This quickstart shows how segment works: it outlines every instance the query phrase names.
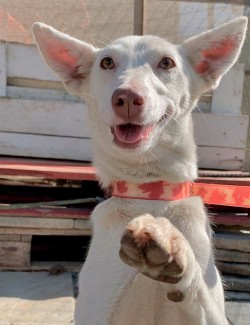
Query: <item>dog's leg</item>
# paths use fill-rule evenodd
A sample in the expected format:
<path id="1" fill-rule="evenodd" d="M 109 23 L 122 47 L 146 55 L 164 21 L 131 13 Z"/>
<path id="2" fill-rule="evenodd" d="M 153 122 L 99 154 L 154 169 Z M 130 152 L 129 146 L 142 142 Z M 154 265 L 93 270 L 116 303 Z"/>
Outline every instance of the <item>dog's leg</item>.
<path id="1" fill-rule="evenodd" d="M 167 283 L 166 287 L 168 299 L 179 304 L 177 305 L 192 325 L 223 325 L 227 324 L 224 312 L 219 306 L 224 304 L 213 296 L 203 277 L 201 268 L 195 257 L 192 249 L 189 243 L 182 233 L 165 218 L 156 218 L 147 214 L 136 218 L 129 223 L 121 240 L 120 258 L 127 264 L 138 269 L 142 274 L 155 280 Z M 218 274 L 217 275 L 218 282 L 220 281 Z"/>

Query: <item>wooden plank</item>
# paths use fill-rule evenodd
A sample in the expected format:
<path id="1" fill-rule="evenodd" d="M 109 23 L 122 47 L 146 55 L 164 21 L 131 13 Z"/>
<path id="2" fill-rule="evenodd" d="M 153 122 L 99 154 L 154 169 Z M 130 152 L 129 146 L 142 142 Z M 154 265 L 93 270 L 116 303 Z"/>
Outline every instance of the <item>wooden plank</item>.
<path id="1" fill-rule="evenodd" d="M 18 77 L 25 78 L 42 80 L 59 81 L 59 79 L 48 67 L 43 60 L 36 46 L 32 45 L 27 45 L 11 43 L 8 43 L 7 50 L 7 77 Z"/>
<path id="2" fill-rule="evenodd" d="M 246 215 L 234 214 L 215 214 L 210 217 L 213 223 L 217 225 L 230 226 L 238 226 L 242 228 L 246 228 L 250 227 L 250 217 Z"/>
<path id="3" fill-rule="evenodd" d="M 34 261 L 36 262 L 31 262 L 30 265 L 26 266 L 0 266 L 0 271 L 6 271 L 27 272 L 35 272 L 40 271 L 40 272 L 44 271 L 51 272 L 51 274 L 54 274 L 53 271 L 54 268 L 59 268 L 64 272 L 75 272 L 79 273 L 82 267 L 82 262 L 72 262 L 64 261 L 56 262 L 50 261 L 42 262 Z"/>
<path id="4" fill-rule="evenodd" d="M 50 135 L 75 137 L 84 138 L 89 138 L 87 107 L 84 103 L 77 103 L 58 100 L 48 100 L 44 101 L 38 100 L 4 98 L 0 99 L 0 131 L 5 132 Z"/>
<path id="5" fill-rule="evenodd" d="M 95 173 L 95 168 L 87 164 L 81 163 L 53 161 L 45 161 L 37 159 L 22 159 L 8 158 L 0 157 L 0 174 L 11 175 L 18 175 L 33 176 L 45 178 L 50 179 L 59 179 L 82 180 L 96 180 Z"/>
<path id="6" fill-rule="evenodd" d="M 22 242 L 9 241 L 5 242 L 0 242 L 0 266 L 25 266 L 29 265 L 30 257 L 30 246 L 31 246 L 29 242 Z"/>
<path id="7" fill-rule="evenodd" d="M 74 229 L 83 229 L 90 230 L 92 228 L 92 224 L 91 224 L 90 220 L 74 220 Z"/>
<path id="8" fill-rule="evenodd" d="M 199 174 L 198 181 L 200 183 L 210 183 L 227 184 L 245 186 L 250 186 L 250 173 L 248 172 L 236 171 L 226 171 L 212 170 L 208 170 L 202 169 L 204 170 L 199 170 Z"/>
<path id="9" fill-rule="evenodd" d="M 217 262 L 217 264 L 219 271 L 225 273 L 223 274 L 237 275 L 250 276 L 250 265 L 246 263 L 240 263 L 222 262 Z"/>
<path id="10" fill-rule="evenodd" d="M 3 234 L 1 235 L 0 236 L 0 242 L 3 241 L 14 241 L 16 242 L 21 241 L 21 235 L 14 234 L 12 235 L 7 234 Z"/>
<path id="11" fill-rule="evenodd" d="M 223 277 L 224 282 L 225 281 L 227 289 L 233 291 L 239 291 L 246 292 L 250 292 L 250 277 L 241 277 L 225 275 Z"/>
<path id="12" fill-rule="evenodd" d="M 194 131 L 196 142 L 199 146 L 208 147 L 218 147 L 227 148 L 242 149 L 246 147 L 248 124 L 249 117 L 242 115 L 235 116 L 227 115 L 203 114 L 197 113 L 193 113 Z"/>
<path id="13" fill-rule="evenodd" d="M 48 228 L 57 229 L 73 229 L 74 227 L 74 220 L 72 219 L 65 219 L 39 218 L 17 217 L 7 217 L 1 216 L 0 219 L 0 227 L 4 227 L 25 228 L 37 228 L 50 229 Z"/>
<path id="14" fill-rule="evenodd" d="M 17 77 L 7 77 L 7 85 L 12 86 L 20 87 L 24 87 L 32 89 L 36 89 L 55 90 L 65 90 L 65 88 L 61 82 L 57 81 L 52 81 L 42 80 L 32 79 Z"/>
<path id="15" fill-rule="evenodd" d="M 66 181 L 68 180 L 58 182 L 58 180 L 52 180 L 44 179 L 40 177 L 36 177 L 17 175 L 18 176 L 1 175 L 0 173 L 0 185 L 22 186 L 43 187 L 65 187 L 72 187 L 76 188 L 77 187 L 81 187 L 81 181 Z"/>
<path id="16" fill-rule="evenodd" d="M 217 249 L 216 250 L 216 260 L 224 262 L 244 263 L 249 263 L 250 265 L 250 253 L 235 251 L 235 250 Z"/>
<path id="17" fill-rule="evenodd" d="M 10 98 L 20 99 L 19 98 L 25 99 L 46 100 L 50 99 L 57 100 L 65 100 L 75 102 L 82 102 L 79 97 L 68 94 L 65 90 L 41 89 L 43 88 L 30 88 L 18 86 L 19 87 L 13 86 L 7 86 L 7 92 L 6 96 Z"/>
<path id="18" fill-rule="evenodd" d="M 50 136 L 46 136 L 29 134 L 13 133 L 0 132 L 0 153 L 3 155 L 27 157 L 33 157 L 71 160 L 90 161 L 92 160 L 91 147 L 91 139 Z"/>
<path id="19" fill-rule="evenodd" d="M 212 101 L 211 112 L 214 114 L 227 114 L 240 115 L 241 113 L 242 96 L 243 92 L 243 86 L 245 73 L 244 64 L 238 63 L 232 67 L 222 79 L 219 86 L 214 90 Z"/>
<path id="20" fill-rule="evenodd" d="M 226 170 L 239 170 L 244 166 L 245 150 L 243 149 L 228 148 L 212 147 L 206 147 L 198 146 L 198 162 L 199 168 L 206 168 Z"/>
<path id="21" fill-rule="evenodd" d="M 0 42 L 0 96 L 6 96 L 6 86 L 7 82 L 6 65 L 6 43 L 4 42 Z"/>
<path id="22" fill-rule="evenodd" d="M 19 209 L 1 210 L 0 208 L 0 216 L 11 217 L 23 217 L 44 218 L 66 219 L 84 219 L 84 220 L 89 218 L 91 211 L 90 209 L 65 208 L 43 208 L 31 209 L 25 208 L 27 209 Z"/>
<path id="23" fill-rule="evenodd" d="M 21 241 L 24 242 L 31 242 L 32 238 L 32 235 L 21 235 Z"/>
<path id="24" fill-rule="evenodd" d="M 91 231 L 87 229 L 67 229 L 43 228 L 34 228 L 8 227 L 0 227 L 0 234 L 11 234 L 32 235 L 50 235 L 71 236 L 89 236 L 91 235 Z"/>
<path id="25" fill-rule="evenodd" d="M 250 293 L 243 292 L 239 292 L 226 290 L 226 291 L 225 295 L 227 300 L 238 300 L 242 302 L 243 301 L 250 301 Z"/>
<path id="26" fill-rule="evenodd" d="M 250 234 L 238 233 L 226 233 L 219 232 L 221 233 L 216 233 L 214 240 L 216 248 L 223 249 L 234 250 L 244 252 L 250 252 Z"/>

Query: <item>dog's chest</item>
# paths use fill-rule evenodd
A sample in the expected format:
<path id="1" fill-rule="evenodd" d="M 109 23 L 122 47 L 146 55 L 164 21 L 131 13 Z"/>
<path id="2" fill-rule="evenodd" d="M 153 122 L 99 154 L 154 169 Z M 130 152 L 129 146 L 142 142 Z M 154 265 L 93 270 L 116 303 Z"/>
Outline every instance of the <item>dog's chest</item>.
<path id="1" fill-rule="evenodd" d="M 78 301 L 82 306 L 81 312 L 86 316 L 80 316 L 90 325 L 94 324 L 109 325 L 126 325 L 130 324 L 145 325 L 158 325 L 179 324 L 179 317 L 175 305 L 167 299 L 166 288 L 168 285 L 149 279 L 141 274 L 135 269 L 124 264 L 119 257 L 120 241 L 123 232 L 129 220 L 139 213 L 143 213 L 145 207 L 141 207 L 136 209 L 131 207 L 115 208 L 113 204 L 106 202 L 98 207 L 94 212 L 93 218 L 94 226 L 94 235 L 87 259 L 80 277 L 80 296 Z M 93 301 L 99 306 L 92 313 Z"/>
<path id="2" fill-rule="evenodd" d="M 127 285 L 121 293 L 119 298 L 114 306 L 112 315 L 106 325 L 125 325 L 129 324 L 146 325 L 166 325 L 179 324 L 179 317 L 177 313 L 177 309 L 175 308 L 174 304 L 169 301 L 166 296 L 166 291 L 162 284 L 147 278 L 140 274 L 137 274 Z"/>

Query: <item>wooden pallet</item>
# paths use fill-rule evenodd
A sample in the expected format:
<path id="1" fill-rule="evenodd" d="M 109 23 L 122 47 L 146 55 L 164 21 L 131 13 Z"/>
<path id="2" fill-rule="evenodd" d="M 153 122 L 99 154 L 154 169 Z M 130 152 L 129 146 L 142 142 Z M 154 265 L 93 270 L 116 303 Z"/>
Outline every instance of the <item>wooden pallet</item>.
<path id="1" fill-rule="evenodd" d="M 61 207 L 53 206 L 0 210 L 0 270 L 23 270 L 45 268 L 45 264 L 37 264 L 30 260 L 30 254 L 32 243 L 32 236 L 80 236 L 91 235 L 91 226 L 89 220 L 89 216 L 94 205 L 90 206 L 74 206 L 66 204 Z M 65 196 L 71 200 L 78 200 L 86 186 L 89 192 L 91 182 L 96 184 L 95 169 L 88 164 L 82 164 L 74 162 L 65 162 L 45 160 L 21 159 L 7 158 L 1 157 L 0 162 L 0 204 L 26 203 L 31 202 L 35 204 L 39 201 L 65 200 Z M 218 265 L 228 286 L 230 297 L 249 296 L 250 278 L 250 219 L 248 215 L 249 209 L 208 206 L 215 233 L 215 243 Z M 228 172 L 201 170 L 199 182 L 242 185 L 250 186 L 250 173 L 236 172 Z"/>

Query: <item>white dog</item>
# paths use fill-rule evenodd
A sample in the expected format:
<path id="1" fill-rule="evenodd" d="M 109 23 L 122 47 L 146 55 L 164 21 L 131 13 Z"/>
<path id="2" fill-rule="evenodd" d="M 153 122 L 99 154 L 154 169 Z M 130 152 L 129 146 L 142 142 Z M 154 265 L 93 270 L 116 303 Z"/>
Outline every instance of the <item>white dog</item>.
<path id="1" fill-rule="evenodd" d="M 87 258 L 80 275 L 79 285 L 80 291 L 77 302 L 75 319 L 76 325 L 208 325 L 226 325 L 222 282 L 214 262 L 210 225 L 202 201 L 199 197 L 188 197 L 189 185 L 197 176 L 197 164 L 196 147 L 193 136 L 191 112 L 202 93 L 217 86 L 221 78 L 237 60 L 245 36 L 247 21 L 246 17 L 241 17 L 219 27 L 189 39 L 177 46 L 155 36 L 131 36 L 118 39 L 103 49 L 99 49 L 62 33 L 42 23 L 36 23 L 33 30 L 40 51 L 46 62 L 62 80 L 69 92 L 83 97 L 88 105 L 93 142 L 94 162 L 103 187 L 113 184 L 114 196 L 97 206 L 92 215 L 93 237 Z"/>

